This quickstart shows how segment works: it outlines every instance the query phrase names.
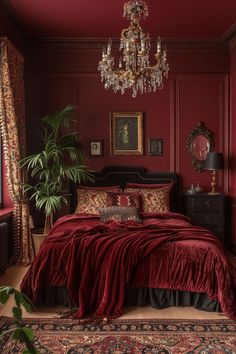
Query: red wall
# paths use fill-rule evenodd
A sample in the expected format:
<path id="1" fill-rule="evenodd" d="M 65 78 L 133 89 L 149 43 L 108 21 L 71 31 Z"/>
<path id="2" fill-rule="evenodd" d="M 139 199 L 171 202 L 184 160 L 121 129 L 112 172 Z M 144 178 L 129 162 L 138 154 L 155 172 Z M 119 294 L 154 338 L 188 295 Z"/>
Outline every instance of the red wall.
<path id="1" fill-rule="evenodd" d="M 9 14 L 4 5 L 3 6 L 3 1 L 0 1 L 0 37 L 8 37 L 8 38 L 18 49 L 22 50 L 24 49 L 26 45 L 26 41 L 23 35 L 20 31 L 18 26 L 16 24 L 13 19 Z"/>
<path id="2" fill-rule="evenodd" d="M 37 150 L 37 134 L 36 127 L 41 117 L 49 112 L 62 109 L 67 104 L 74 104 L 78 109 L 75 117 L 85 153 L 88 158 L 87 163 L 92 169 L 100 169 L 106 165 L 115 164 L 141 165 L 152 171 L 173 171 L 180 174 L 182 181 L 182 188 L 186 189 L 190 184 L 199 181 L 208 191 L 211 177 L 209 172 L 198 173 L 194 170 L 187 149 L 187 137 L 198 121 L 203 121 L 207 127 L 214 132 L 215 140 L 215 150 L 228 154 L 226 143 L 228 131 L 228 88 L 229 52 L 224 49 L 169 49 L 168 56 L 170 67 L 169 79 L 165 84 L 164 89 L 152 94 L 140 95 L 136 98 L 132 98 L 130 92 L 123 95 L 115 94 L 110 90 L 106 91 L 100 81 L 97 65 L 101 55 L 101 43 L 71 43 L 47 43 L 34 47 L 28 52 L 26 64 L 28 151 Z M 114 111 L 140 111 L 144 113 L 144 145 L 145 151 L 143 156 L 110 156 L 109 113 Z M 164 155 L 160 157 L 148 156 L 147 147 L 149 138 L 164 138 Z M 89 157 L 89 139 L 104 139 L 104 157 Z M 228 188 L 227 175 L 229 171 L 225 170 L 219 177 L 220 188 L 226 192 Z"/>

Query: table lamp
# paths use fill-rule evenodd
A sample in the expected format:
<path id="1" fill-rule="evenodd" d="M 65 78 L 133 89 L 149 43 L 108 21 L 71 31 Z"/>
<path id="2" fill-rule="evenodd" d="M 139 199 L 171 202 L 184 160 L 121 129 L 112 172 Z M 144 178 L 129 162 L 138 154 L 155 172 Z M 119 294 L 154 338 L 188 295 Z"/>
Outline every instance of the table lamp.
<path id="1" fill-rule="evenodd" d="M 224 164 L 223 163 L 223 154 L 218 152 L 209 152 L 205 160 L 205 165 L 204 169 L 207 170 L 213 170 L 212 174 L 211 189 L 212 187 L 211 192 L 207 193 L 210 195 L 213 195 L 220 194 L 220 193 L 216 191 L 216 184 L 217 186 L 216 179 L 216 170 L 224 169 L 223 168 Z"/>

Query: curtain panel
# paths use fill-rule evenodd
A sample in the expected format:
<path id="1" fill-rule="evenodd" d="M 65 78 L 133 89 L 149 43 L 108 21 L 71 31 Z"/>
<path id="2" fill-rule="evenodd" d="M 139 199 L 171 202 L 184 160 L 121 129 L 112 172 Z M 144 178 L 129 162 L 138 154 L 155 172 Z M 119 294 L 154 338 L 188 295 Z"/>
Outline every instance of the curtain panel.
<path id="1" fill-rule="evenodd" d="M 19 262 L 27 265 L 32 261 L 34 256 L 31 235 L 29 225 L 29 206 L 23 195 L 20 183 L 22 183 L 22 171 L 20 168 L 19 162 L 25 155 L 26 150 L 25 117 L 24 71 L 24 60 L 21 54 L 7 38 L 0 38 L 0 118 L 1 132 L 3 144 L 4 158 L 6 164 L 8 189 L 10 197 L 13 203 L 13 254 L 9 263 L 12 264 Z"/>

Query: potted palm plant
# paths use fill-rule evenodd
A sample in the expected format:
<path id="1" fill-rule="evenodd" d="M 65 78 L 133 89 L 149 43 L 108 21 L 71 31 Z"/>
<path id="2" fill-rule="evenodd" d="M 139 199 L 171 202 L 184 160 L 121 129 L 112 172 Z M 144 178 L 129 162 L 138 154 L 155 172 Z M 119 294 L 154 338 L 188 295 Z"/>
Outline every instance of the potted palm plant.
<path id="1" fill-rule="evenodd" d="M 42 150 L 35 154 L 25 157 L 21 162 L 21 168 L 26 168 L 28 174 L 30 179 L 30 183 L 24 183 L 23 188 L 24 192 L 29 192 L 30 200 L 34 200 L 36 209 L 44 211 L 45 216 L 45 220 L 44 224 L 43 235 L 47 234 L 52 226 L 54 214 L 61 209 L 62 205 L 67 203 L 68 192 L 64 190 L 66 180 L 70 180 L 74 182 L 85 182 L 88 180 L 92 180 L 91 173 L 83 163 L 83 158 L 82 147 L 78 139 L 78 132 L 65 133 L 66 130 L 69 131 L 70 124 L 73 120 L 72 115 L 74 111 L 74 107 L 69 105 L 61 111 L 45 116 L 42 120 L 41 132 Z"/>

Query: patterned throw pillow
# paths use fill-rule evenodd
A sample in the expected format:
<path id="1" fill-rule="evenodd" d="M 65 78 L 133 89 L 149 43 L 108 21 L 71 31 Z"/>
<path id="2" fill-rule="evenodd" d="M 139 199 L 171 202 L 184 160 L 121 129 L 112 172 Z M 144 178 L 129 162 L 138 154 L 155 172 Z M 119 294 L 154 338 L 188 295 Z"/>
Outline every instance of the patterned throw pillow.
<path id="1" fill-rule="evenodd" d="M 127 206 L 133 207 L 140 208 L 140 201 L 139 203 L 140 198 L 138 193 L 134 193 L 114 192 L 108 192 L 107 202 L 107 206 Z"/>
<path id="2" fill-rule="evenodd" d="M 149 213 L 162 212 L 166 212 L 170 211 L 169 202 L 169 192 L 170 192 L 169 188 L 161 188 L 156 190 L 152 189 L 148 189 L 140 191 L 143 205 L 143 212 Z"/>
<path id="3" fill-rule="evenodd" d="M 142 211 L 148 213 L 162 212 L 166 212 L 170 211 L 170 194 L 171 186 L 166 186 L 168 187 L 156 188 L 138 188 L 136 189 L 138 192 L 141 198 L 141 203 Z M 134 190 L 135 189 L 130 188 L 126 188 L 124 192 L 130 192 Z"/>
<path id="4" fill-rule="evenodd" d="M 80 214 L 80 213 L 84 213 L 96 215 L 100 215 L 100 208 L 106 207 L 107 203 L 107 195 L 108 191 L 119 191 L 119 188 L 117 186 L 105 187 L 91 187 L 81 186 L 83 187 L 77 189 L 77 205 L 75 213 Z"/>
<path id="5" fill-rule="evenodd" d="M 101 221 L 104 222 L 112 221 L 123 222 L 127 221 L 132 220 L 132 221 L 141 222 L 138 212 L 137 208 L 133 207 L 111 206 L 107 206 L 109 207 L 103 208 L 100 210 L 101 214 Z"/>

